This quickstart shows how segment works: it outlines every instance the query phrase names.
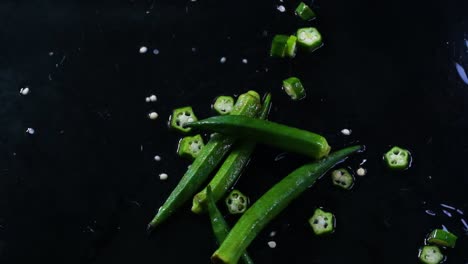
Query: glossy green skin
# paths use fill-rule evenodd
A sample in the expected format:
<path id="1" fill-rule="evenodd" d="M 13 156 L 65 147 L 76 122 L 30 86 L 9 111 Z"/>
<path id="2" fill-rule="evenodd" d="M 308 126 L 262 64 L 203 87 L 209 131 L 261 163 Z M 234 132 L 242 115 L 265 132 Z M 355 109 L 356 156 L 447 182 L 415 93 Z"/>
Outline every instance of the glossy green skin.
<path id="1" fill-rule="evenodd" d="M 215 134 L 204 147 L 200 152 L 197 157 L 184 175 L 180 181 L 148 226 L 149 232 L 169 217 L 181 206 L 195 194 L 211 173 L 223 159 L 235 141 L 234 137 L 219 134 Z M 231 114 L 240 114 L 248 116 L 256 116 L 260 108 L 260 100 L 251 94 L 255 91 L 251 91 L 241 95 L 237 101 Z"/>
<path id="2" fill-rule="evenodd" d="M 434 229 L 430 234 L 427 240 L 429 243 L 441 246 L 446 247 L 454 248 L 456 244 L 457 238 L 457 236 L 450 232 L 440 229 Z"/>
<path id="3" fill-rule="evenodd" d="M 308 21 L 313 19 L 317 16 L 316 15 L 310 7 L 303 2 L 301 2 L 298 6 L 295 11 L 296 15 L 300 17 L 302 19 L 306 21 Z"/>
<path id="4" fill-rule="evenodd" d="M 293 35 L 290 35 L 288 39 L 286 45 L 286 55 L 291 58 L 294 58 L 296 55 L 297 37 Z"/>
<path id="5" fill-rule="evenodd" d="M 272 41 L 270 52 L 270 56 L 273 57 L 284 58 L 286 54 L 287 48 L 287 42 L 289 38 L 289 36 L 285 35 L 275 35 Z"/>
<path id="6" fill-rule="evenodd" d="M 208 185 L 212 190 L 212 195 L 215 202 L 219 201 L 234 184 L 237 180 L 248 163 L 251 155 L 257 143 L 247 140 L 238 142 L 234 147 L 216 174 L 212 179 Z M 192 206 L 192 212 L 199 214 L 204 212 L 204 208 L 203 204 L 206 200 L 207 196 L 207 190 L 206 186 L 203 190 L 194 196 Z M 271 93 L 266 95 L 259 118 L 264 119 L 267 117 L 271 104 Z"/>
<path id="7" fill-rule="evenodd" d="M 305 89 L 304 88 L 299 78 L 295 77 L 290 77 L 290 78 L 283 80 L 283 88 L 287 94 L 291 97 L 292 100 L 298 100 L 303 99 L 306 95 Z"/>
<path id="8" fill-rule="evenodd" d="M 207 189 L 207 200 L 206 204 L 207 209 L 210 219 L 213 231 L 217 240 L 218 244 L 221 244 L 225 239 L 229 233 L 230 229 L 224 218 L 219 210 L 216 205 L 214 200 L 212 196 L 211 189 L 209 186 Z M 249 256 L 247 252 L 244 252 L 241 257 L 245 264 L 254 264 L 253 260 Z"/>
<path id="9" fill-rule="evenodd" d="M 330 147 L 325 138 L 317 134 L 311 132 L 269 121 L 241 116 L 217 116 L 187 124 L 191 127 L 203 130 L 208 130 L 232 136 L 239 137 L 274 146 L 284 150 L 302 154 L 317 159 L 327 156 L 330 151 Z"/>
<path id="10" fill-rule="evenodd" d="M 334 166 L 343 161 L 351 154 L 360 150 L 362 146 L 353 146 L 335 152 L 323 159 L 314 163 L 307 164 L 297 169 L 284 178 L 270 189 L 261 197 L 243 214 L 224 241 L 211 258 L 213 263 L 226 264 L 235 264 L 242 253 L 265 226 L 294 200 L 302 193 L 315 183 L 316 180 Z"/>

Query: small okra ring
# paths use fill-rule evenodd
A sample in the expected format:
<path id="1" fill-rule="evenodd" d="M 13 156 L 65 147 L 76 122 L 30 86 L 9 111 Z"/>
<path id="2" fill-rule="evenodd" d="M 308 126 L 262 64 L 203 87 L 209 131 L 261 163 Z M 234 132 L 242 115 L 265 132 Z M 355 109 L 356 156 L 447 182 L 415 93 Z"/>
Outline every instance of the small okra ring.
<path id="1" fill-rule="evenodd" d="M 321 35 L 317 29 L 313 27 L 308 27 L 310 28 L 302 28 L 297 31 L 297 41 L 299 45 L 300 46 L 305 49 L 309 51 L 313 51 L 318 48 L 320 48 L 323 44 Z"/>
<path id="2" fill-rule="evenodd" d="M 409 151 L 405 149 L 401 148 L 397 146 L 393 146 L 384 156 L 384 160 L 386 161 L 387 166 L 391 169 L 398 170 L 402 170 L 406 169 L 410 166 L 411 160 L 411 155 Z"/>
<path id="3" fill-rule="evenodd" d="M 346 169 L 345 168 L 341 168 L 339 169 L 334 170 L 331 172 L 331 176 L 333 184 L 334 185 L 347 190 L 351 189 L 354 183 L 354 178 L 352 174 Z"/>
<path id="4" fill-rule="evenodd" d="M 421 263 L 428 264 L 438 264 L 442 262 L 444 260 L 444 256 L 440 250 L 437 246 L 431 246 L 425 245 L 421 250 L 419 255 L 419 259 Z"/>
<path id="5" fill-rule="evenodd" d="M 235 100 L 230 96 L 220 96 L 218 97 L 217 97 L 214 104 L 213 105 L 213 109 L 218 113 L 222 115 L 230 114 L 233 109 Z"/>
<path id="6" fill-rule="evenodd" d="M 333 232 L 335 227 L 335 218 L 333 214 L 329 212 L 324 211 L 319 208 L 317 208 L 314 213 L 312 217 L 309 219 L 309 223 L 312 228 L 313 232 L 317 235 L 321 235 L 328 234 Z"/>
<path id="7" fill-rule="evenodd" d="M 249 202 L 249 198 L 237 190 L 234 190 L 226 197 L 225 202 L 228 209 L 231 214 L 241 214 L 245 212 L 248 206 Z"/>
<path id="8" fill-rule="evenodd" d="M 295 11 L 295 14 L 301 18 L 302 20 L 309 21 L 315 18 L 316 16 L 312 9 L 306 4 L 303 2 L 301 2 L 297 7 Z"/>
<path id="9" fill-rule="evenodd" d="M 178 150 L 178 155 L 185 158 L 194 159 L 197 157 L 201 150 L 204 146 L 204 142 L 202 137 L 199 134 L 192 137 L 188 136 L 181 139 L 179 143 Z"/>
<path id="10" fill-rule="evenodd" d="M 185 127 L 185 124 L 196 121 L 198 120 L 196 116 L 193 111 L 192 107 L 188 106 L 187 107 L 183 107 L 175 109 L 174 109 L 172 114 L 170 118 L 170 128 L 177 130 L 183 133 L 187 133 L 191 131 L 191 128 L 187 127 Z"/>
<path id="11" fill-rule="evenodd" d="M 298 100 L 303 99 L 306 95 L 305 89 L 304 88 L 299 78 L 295 77 L 290 77 L 290 78 L 283 80 L 283 88 L 285 92 L 289 95 L 292 100 Z"/>

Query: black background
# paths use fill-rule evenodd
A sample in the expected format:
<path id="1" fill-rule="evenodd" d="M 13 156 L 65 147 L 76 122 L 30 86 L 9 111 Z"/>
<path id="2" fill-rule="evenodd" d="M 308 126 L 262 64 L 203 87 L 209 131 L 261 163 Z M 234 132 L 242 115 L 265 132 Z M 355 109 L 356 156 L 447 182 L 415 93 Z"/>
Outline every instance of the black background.
<path id="1" fill-rule="evenodd" d="M 364 158 L 368 174 L 358 180 L 351 192 L 336 190 L 325 178 L 304 194 L 262 232 L 249 248 L 255 263 L 415 263 L 426 233 L 442 224 L 460 237 L 456 249 L 447 250 L 447 263 L 468 263 L 468 239 L 459 214 L 451 210 L 452 217 L 442 214 L 441 202 L 468 212 L 467 190 L 468 124 L 467 113 L 468 87 L 458 76 L 454 66 L 456 61 L 467 68 L 468 6 L 467 1 L 375 1 L 317 0 L 312 5 L 319 18 L 314 22 L 302 22 L 292 14 L 298 1 L 216 1 L 212 0 L 182 1 L 99 1 L 3 0 L 0 4 L 0 263 L 208 263 L 210 254 L 216 249 L 207 218 L 190 214 L 188 204 L 150 237 L 145 234 L 146 225 L 180 178 L 189 163 L 177 157 L 175 151 L 180 136 L 167 130 L 166 121 L 173 108 L 191 104 L 199 117 L 209 117 L 212 99 L 219 94 L 237 95 L 250 89 L 273 93 L 274 105 L 270 119 L 324 134 L 335 149 L 356 142 L 366 144 L 368 150 L 346 163 L 355 170 Z M 259 145 L 238 186 L 254 200 L 291 170 L 305 162 L 303 158 L 288 153 L 279 162 L 274 159 L 282 151 Z M 311 55 L 300 54 L 293 60 L 274 60 L 267 56 L 273 34 L 292 33 L 300 26 L 315 25 L 324 36 L 325 46 Z M 315 238 L 306 221 L 318 205 L 333 211 L 337 217 L 337 231 L 331 237 Z M 413 154 L 413 167 L 402 173 L 389 172 L 382 164 L 382 154 L 394 143 L 410 149 Z M 281 90 L 281 80 L 292 75 L 301 78 L 307 90 L 307 99 L 294 103 Z M 147 113 L 153 110 L 161 115 L 157 121 L 148 120 Z M 146 103 L 144 98 L 152 94 L 159 96 L 157 103 Z M 28 96 L 21 96 L 18 90 L 27 85 L 32 90 Z M 342 128 L 353 129 L 350 138 L 339 134 Z M 166 183 L 157 178 L 162 171 L 169 174 Z M 270 249 L 266 243 L 275 239 L 278 248 Z M 24 133 L 29 126 L 36 130 L 34 136 Z M 275 8 L 282 3 L 287 8 L 283 14 Z M 148 53 L 139 54 L 140 46 L 148 46 Z M 154 154 L 163 157 L 160 163 L 153 161 Z M 433 210 L 437 216 L 427 215 L 424 210 Z M 224 65 L 218 62 L 224 55 L 228 59 Z M 268 238 L 272 230 L 278 231 L 274 238 Z M 161 52 L 157 56 L 151 52 L 156 48 Z M 234 224 L 235 217 L 227 217 Z"/>

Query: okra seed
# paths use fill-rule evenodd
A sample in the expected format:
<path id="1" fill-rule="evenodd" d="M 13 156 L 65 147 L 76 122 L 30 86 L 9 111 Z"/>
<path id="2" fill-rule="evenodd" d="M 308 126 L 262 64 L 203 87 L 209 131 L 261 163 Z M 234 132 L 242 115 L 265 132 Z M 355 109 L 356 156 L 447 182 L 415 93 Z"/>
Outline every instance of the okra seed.
<path id="1" fill-rule="evenodd" d="M 159 174 L 160 181 L 161 180 L 167 180 L 168 179 L 168 175 L 166 173 L 163 173 Z"/>
<path id="2" fill-rule="evenodd" d="M 356 171 L 356 172 L 358 176 L 365 176 L 367 172 L 365 171 L 367 170 L 361 167 Z"/>
<path id="3" fill-rule="evenodd" d="M 149 118 L 152 120 L 154 120 L 158 118 L 158 114 L 156 112 L 152 112 L 149 114 Z"/>
<path id="4" fill-rule="evenodd" d="M 157 97 L 155 95 L 151 95 L 149 98 L 151 102 L 156 102 L 157 101 Z"/>
<path id="5" fill-rule="evenodd" d="M 268 245 L 270 248 L 275 248 L 276 246 L 276 242 L 274 241 L 270 241 L 269 240 Z"/>
<path id="6" fill-rule="evenodd" d="M 227 57 L 223 57 L 220 59 L 220 63 L 225 63 L 227 59 L 225 58 Z"/>
<path id="7" fill-rule="evenodd" d="M 146 97 L 145 100 L 146 102 L 150 102 L 151 101 L 149 97 Z"/>
<path id="8" fill-rule="evenodd" d="M 139 52 L 139 53 L 143 54 L 147 52 L 148 48 L 147 50 L 147 47 L 144 46 L 140 47 Z"/>
<path id="9" fill-rule="evenodd" d="M 157 155 L 154 157 L 155 162 L 156 161 L 161 161 L 161 157 Z"/>

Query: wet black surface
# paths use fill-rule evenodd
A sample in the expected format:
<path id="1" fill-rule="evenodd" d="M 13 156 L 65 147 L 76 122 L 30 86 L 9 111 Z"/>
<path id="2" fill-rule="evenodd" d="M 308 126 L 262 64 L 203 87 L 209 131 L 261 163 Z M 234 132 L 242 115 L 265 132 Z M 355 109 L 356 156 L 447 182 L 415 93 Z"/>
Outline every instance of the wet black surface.
<path id="1" fill-rule="evenodd" d="M 460 237 L 457 247 L 447 251 L 447 263 L 468 263 L 468 241 L 461 214 L 449 209 L 451 217 L 442 212 L 441 202 L 468 212 L 466 159 L 468 152 L 467 86 L 456 72 L 455 63 L 467 68 L 468 6 L 467 1 L 316 1 L 312 5 L 320 17 L 312 23 L 301 22 L 291 13 L 298 1 L 165 1 L 1 1 L 0 6 L 0 263 L 169 263 L 208 263 L 215 246 L 207 219 L 192 215 L 186 207 L 150 238 L 145 235 L 145 226 L 180 178 L 189 163 L 176 157 L 175 150 L 179 136 L 166 130 L 166 121 L 172 108 L 191 104 L 200 118 L 209 116 L 211 99 L 220 94 L 239 94 L 249 89 L 273 93 L 272 120 L 323 133 L 335 149 L 358 141 L 367 145 L 367 151 L 345 164 L 355 169 L 364 158 L 368 176 L 359 178 L 353 191 L 345 192 L 334 189 L 325 178 L 293 204 L 261 233 L 250 247 L 252 258 L 259 263 L 415 263 L 419 247 L 430 230 L 443 225 Z M 260 146 L 237 186 L 254 200 L 278 180 L 306 160 L 289 153 L 279 161 L 273 161 L 281 151 Z M 293 62 L 268 59 L 269 44 L 274 33 L 293 33 L 296 28 L 310 24 L 319 27 L 326 45 L 312 55 L 300 54 Z M 333 211 L 337 217 L 337 232 L 330 237 L 315 238 L 306 222 L 318 205 Z M 414 167 L 402 173 L 388 172 L 381 163 L 382 153 L 395 144 L 411 149 Z M 307 99 L 294 103 L 280 90 L 281 80 L 291 75 L 300 76 L 307 90 Z M 147 113 L 154 110 L 161 116 L 155 122 L 147 119 Z M 145 96 L 158 95 L 157 103 L 145 103 Z M 342 128 L 352 128 L 352 136 L 346 137 L 339 133 Z M 26 96 L 20 96 L 19 89 L 26 86 L 32 91 Z M 167 172 L 170 178 L 164 183 L 156 175 Z M 266 243 L 271 240 L 278 242 L 276 249 L 270 249 Z M 275 8 L 283 3 L 287 12 L 281 13 Z M 148 47 L 148 53 L 139 54 L 140 46 Z M 30 127 L 35 129 L 34 136 L 24 133 Z M 162 162 L 153 161 L 154 155 L 161 155 Z M 224 65 L 218 62 L 224 55 L 228 59 Z M 273 239 L 268 237 L 272 230 L 278 233 Z"/>

